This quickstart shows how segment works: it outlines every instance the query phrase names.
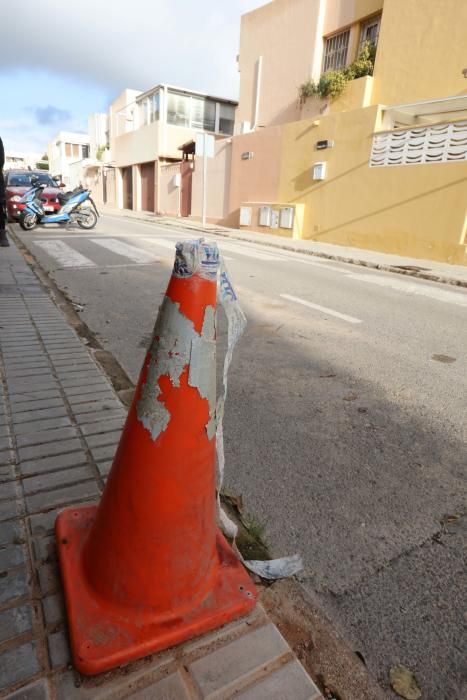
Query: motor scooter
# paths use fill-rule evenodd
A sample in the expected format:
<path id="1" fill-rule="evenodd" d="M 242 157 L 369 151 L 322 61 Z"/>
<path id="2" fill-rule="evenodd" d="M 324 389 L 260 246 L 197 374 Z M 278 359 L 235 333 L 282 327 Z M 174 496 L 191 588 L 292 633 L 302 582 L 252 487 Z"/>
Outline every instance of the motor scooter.
<path id="1" fill-rule="evenodd" d="M 53 224 L 66 224 L 77 223 L 81 228 L 89 230 L 95 227 L 99 216 L 96 205 L 91 197 L 91 191 L 80 187 L 62 199 L 62 206 L 58 212 L 50 215 L 45 213 L 43 204 L 45 200 L 40 196 L 47 185 L 39 183 L 38 178 L 32 177 L 31 182 L 31 188 L 21 197 L 20 202 L 26 205 L 20 216 L 19 223 L 23 230 L 30 231 L 40 225 Z"/>

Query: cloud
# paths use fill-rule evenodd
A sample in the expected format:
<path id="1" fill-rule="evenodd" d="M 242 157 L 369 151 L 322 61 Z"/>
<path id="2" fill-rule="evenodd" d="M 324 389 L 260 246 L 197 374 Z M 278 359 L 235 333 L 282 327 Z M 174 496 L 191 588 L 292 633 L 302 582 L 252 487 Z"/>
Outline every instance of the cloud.
<path id="1" fill-rule="evenodd" d="M 44 107 L 38 107 L 33 110 L 37 121 L 41 125 L 55 125 L 59 123 L 60 127 L 71 120 L 71 114 L 68 110 L 64 110 L 51 105 Z"/>
<path id="2" fill-rule="evenodd" d="M 132 0 L 130 7 L 126 0 L 80 0 L 79 7 L 72 3 L 57 4 L 56 0 L 40 0 L 41 25 L 50 27 L 45 42 L 43 32 L 37 31 L 37 3 L 33 0 L 23 0 L 20 23 L 14 2 L 2 5 L 2 26 L 9 27 L 9 31 L 2 33 L 2 57 L 0 72 L 25 69 L 46 70 L 104 86 L 115 96 L 125 87 L 146 89 L 160 82 L 170 83 L 219 95 L 236 97 L 238 90 L 238 76 L 235 58 L 238 52 L 240 19 L 241 13 L 264 4 L 261 0 L 205 0 L 202 4 L 188 0 Z"/>

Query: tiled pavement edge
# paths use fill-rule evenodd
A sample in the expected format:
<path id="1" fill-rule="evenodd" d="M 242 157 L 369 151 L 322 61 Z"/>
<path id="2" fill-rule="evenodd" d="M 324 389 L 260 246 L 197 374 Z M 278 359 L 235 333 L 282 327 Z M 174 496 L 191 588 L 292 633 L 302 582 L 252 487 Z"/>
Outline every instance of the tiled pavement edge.
<path id="1" fill-rule="evenodd" d="M 31 271 L 14 245 L 0 252 L 0 693 L 0 697 L 18 700 L 99 700 L 130 697 L 136 700 L 189 700 L 238 698 L 242 700 L 318 700 L 322 696 L 260 605 L 250 616 L 193 641 L 139 661 L 130 666 L 90 679 L 83 678 L 71 668 L 53 531 L 54 518 L 61 507 L 96 499 L 103 488 L 126 412 L 110 383 Z"/>

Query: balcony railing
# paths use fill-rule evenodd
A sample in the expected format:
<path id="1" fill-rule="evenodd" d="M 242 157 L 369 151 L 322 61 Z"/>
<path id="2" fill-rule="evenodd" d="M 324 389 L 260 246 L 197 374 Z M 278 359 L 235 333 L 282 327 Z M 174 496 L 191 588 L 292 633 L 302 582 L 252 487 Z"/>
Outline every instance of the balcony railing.
<path id="1" fill-rule="evenodd" d="M 463 161 L 467 161 L 467 121 L 457 121 L 383 132 L 374 135 L 369 167 L 379 167 L 399 165 L 409 165 Z"/>

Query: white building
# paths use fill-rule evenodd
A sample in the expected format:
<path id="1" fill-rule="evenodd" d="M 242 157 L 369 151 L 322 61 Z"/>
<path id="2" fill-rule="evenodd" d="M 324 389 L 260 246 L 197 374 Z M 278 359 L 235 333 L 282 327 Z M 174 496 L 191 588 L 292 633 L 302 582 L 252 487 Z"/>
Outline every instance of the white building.
<path id="1" fill-rule="evenodd" d="M 36 168 L 38 162 L 45 163 L 48 161 L 42 161 L 42 154 L 38 153 L 27 153 L 15 151 L 5 151 L 5 159 L 4 170 L 32 168 L 32 169 Z"/>
<path id="2" fill-rule="evenodd" d="M 89 158 L 90 152 L 90 139 L 88 134 L 60 131 L 52 142 L 48 143 L 49 171 L 54 176 L 60 176 L 62 180 L 67 186 L 71 185 L 69 168 L 70 164 Z"/>

